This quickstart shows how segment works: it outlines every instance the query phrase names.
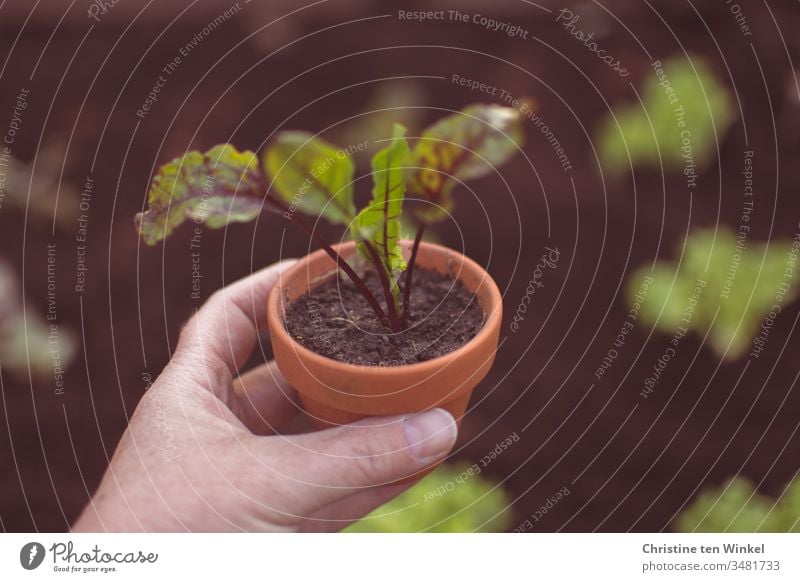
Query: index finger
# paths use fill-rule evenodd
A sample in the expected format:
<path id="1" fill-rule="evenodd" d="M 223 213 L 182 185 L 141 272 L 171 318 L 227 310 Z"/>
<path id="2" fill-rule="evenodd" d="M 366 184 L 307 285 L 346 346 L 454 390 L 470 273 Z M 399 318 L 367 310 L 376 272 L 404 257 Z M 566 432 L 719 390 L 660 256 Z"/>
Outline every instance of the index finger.
<path id="1" fill-rule="evenodd" d="M 202 372 L 194 378 L 216 394 L 219 387 L 227 386 L 250 355 L 258 338 L 259 333 L 266 325 L 266 306 L 269 293 L 280 280 L 281 275 L 294 264 L 295 259 L 288 259 L 261 270 L 214 293 L 187 323 L 181 333 L 172 363 L 182 368 Z"/>

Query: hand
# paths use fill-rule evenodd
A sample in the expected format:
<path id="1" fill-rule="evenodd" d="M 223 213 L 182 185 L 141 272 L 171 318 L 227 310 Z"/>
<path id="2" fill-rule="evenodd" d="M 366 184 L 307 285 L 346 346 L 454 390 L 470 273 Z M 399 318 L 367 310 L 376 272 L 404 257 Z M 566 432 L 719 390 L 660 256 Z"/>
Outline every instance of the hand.
<path id="1" fill-rule="evenodd" d="M 97 491 L 72 530 L 79 531 L 329 531 L 341 529 L 409 487 L 390 483 L 415 474 L 444 457 L 454 444 L 458 431 L 451 415 L 439 408 L 417 415 L 368 419 L 349 425 L 306 434 L 274 435 L 274 431 L 301 413 L 295 394 L 272 361 L 238 376 L 238 370 L 250 356 L 266 318 L 265 313 L 268 293 L 292 261 L 284 261 L 216 292 L 183 329 L 173 358 L 139 403 Z"/>

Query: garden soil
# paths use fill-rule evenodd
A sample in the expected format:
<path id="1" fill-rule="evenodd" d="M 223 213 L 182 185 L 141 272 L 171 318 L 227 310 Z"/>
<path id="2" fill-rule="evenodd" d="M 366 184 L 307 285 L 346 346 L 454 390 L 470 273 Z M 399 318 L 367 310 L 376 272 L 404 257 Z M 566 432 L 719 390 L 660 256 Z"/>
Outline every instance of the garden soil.
<path id="1" fill-rule="evenodd" d="M 322 284 L 292 302 L 286 312 L 285 323 L 290 335 L 302 345 L 317 353 L 333 359 L 357 365 L 380 366 L 392 366 L 418 363 L 448 354 L 471 340 L 483 326 L 484 314 L 474 295 L 451 278 L 434 272 L 419 269 L 414 272 L 413 288 L 409 301 L 409 316 L 406 330 L 391 333 L 376 315 L 357 288 L 350 282 L 337 277 Z M 380 297 L 382 292 L 379 279 L 370 272 L 364 277 L 366 285 L 375 297 Z M 401 298 L 405 289 L 405 276 L 400 279 Z"/>
<path id="2" fill-rule="evenodd" d="M 58 211 L 75 215 L 53 227 L 53 216 L 4 205 L 0 214 L 1 249 L 23 276 L 28 309 L 48 312 L 47 245 L 55 244 L 57 325 L 82 337 L 80 354 L 66 371 L 63 391 L 50 379 L 2 371 L 0 527 L 8 531 L 63 531 L 74 520 L 98 482 L 135 406 L 170 357 L 182 324 L 214 290 L 282 257 L 301 256 L 312 250 L 302 236 L 272 216 L 224 231 L 195 232 L 188 224 L 163 244 L 150 248 L 140 243 L 133 228 L 155 166 L 186 151 L 228 141 L 257 151 L 275 127 L 321 130 L 333 142 L 347 135 L 339 121 L 360 112 L 380 78 L 415 75 L 427 107 L 424 123 L 471 102 L 501 99 L 451 82 L 454 74 L 488 83 L 514 95 L 531 95 L 572 166 L 564 168 L 541 127 L 530 124 L 525 152 L 496 175 L 459 189 L 453 218 L 436 230 L 437 241 L 462 251 L 488 269 L 504 293 L 505 318 L 496 365 L 475 392 L 453 458 L 479 464 L 482 473 L 509 490 L 515 524 L 540 514 L 533 531 L 656 531 L 668 529 L 675 515 L 703 489 L 741 472 L 773 495 L 800 470 L 798 367 L 800 302 L 783 308 L 760 358 L 723 363 L 691 333 L 647 399 L 639 394 L 670 339 L 638 322 L 621 346 L 614 342 L 631 308 L 624 291 L 626 273 L 657 258 L 672 258 L 691 227 L 740 224 L 744 151 L 753 149 L 757 191 L 750 241 L 796 236 L 799 212 L 800 109 L 789 94 L 789 59 L 800 63 L 800 10 L 791 2 L 771 3 L 772 14 L 760 7 L 748 15 L 753 37 L 745 37 L 723 1 L 692 9 L 664 3 L 658 16 L 646 4 L 617 1 L 603 5 L 637 34 L 634 38 L 603 11 L 585 11 L 582 21 L 631 72 L 628 80 L 613 74 L 547 13 L 523 2 L 502 14 L 532 32 L 526 41 L 467 25 L 402 23 L 393 18 L 330 27 L 355 15 L 308 14 L 294 34 L 311 36 L 276 53 L 243 38 L 251 32 L 239 21 L 228 21 L 191 50 L 168 75 L 162 72 L 210 18 L 183 16 L 164 33 L 151 22 L 126 28 L 111 20 L 97 25 L 85 39 L 86 23 L 64 24 L 50 39 L 50 28 L 2 29 L 3 56 L 15 46 L 3 74 L 0 119 L 4 128 L 20 87 L 31 91 L 13 154 L 32 162 L 39 140 L 70 145 L 64 162 L 46 169 L 86 192 L 85 199 L 61 197 Z M 611 103 L 636 101 L 629 82 L 651 75 L 650 62 L 683 51 L 706 56 L 717 74 L 735 89 L 743 116 L 721 140 L 719 157 L 702 170 L 699 188 L 689 193 L 683 174 L 643 170 L 617 178 L 600 173 L 590 136 Z M 166 77 L 155 102 L 142 109 L 160 74 Z M 499 455 L 491 452 L 512 434 L 520 438 Z M 250 364 L 271 357 L 265 339 Z M 570 492 L 554 505 L 549 499 L 564 487 Z M 332 241 L 340 232 L 322 227 Z M 359 199 L 370 194 L 359 182 Z"/>

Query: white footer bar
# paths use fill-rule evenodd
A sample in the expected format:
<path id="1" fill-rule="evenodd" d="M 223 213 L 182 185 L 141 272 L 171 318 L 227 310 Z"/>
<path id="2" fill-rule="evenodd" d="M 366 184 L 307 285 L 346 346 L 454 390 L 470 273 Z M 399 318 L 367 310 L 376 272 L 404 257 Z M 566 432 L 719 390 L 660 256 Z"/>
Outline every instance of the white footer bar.
<path id="1" fill-rule="evenodd" d="M 769 581 L 800 580 L 800 534 L 400 534 L 394 535 L 338 534 L 5 534 L 0 535 L 0 580 L 92 579 L 97 580 L 163 580 L 208 579 L 221 576 L 223 581 L 250 580 L 254 574 L 265 580 L 321 580 L 333 582 L 434 580 L 435 575 L 444 580 L 472 581 L 519 580 L 545 581 L 574 580 L 748 580 Z"/>

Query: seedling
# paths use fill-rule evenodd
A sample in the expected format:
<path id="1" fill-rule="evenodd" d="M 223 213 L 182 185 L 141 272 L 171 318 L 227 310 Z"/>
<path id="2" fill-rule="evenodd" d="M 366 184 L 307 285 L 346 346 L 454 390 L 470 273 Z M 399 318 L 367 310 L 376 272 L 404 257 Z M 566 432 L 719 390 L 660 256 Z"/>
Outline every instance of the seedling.
<path id="1" fill-rule="evenodd" d="M 345 532 L 366 533 L 454 533 L 477 532 L 486 533 L 506 531 L 512 524 L 509 494 L 502 486 L 479 474 L 475 474 L 472 466 L 465 463 L 443 465 L 401 495 L 377 509 L 347 528 Z"/>
<path id="2" fill-rule="evenodd" d="M 378 318 L 392 333 L 404 330 L 408 325 L 415 259 L 426 228 L 446 218 L 454 206 L 452 191 L 459 182 L 486 176 L 516 153 L 521 144 L 523 115 L 517 110 L 496 105 L 474 104 L 426 128 L 412 150 L 407 143 L 405 127 L 396 124 L 388 144 L 372 157 L 372 199 L 358 211 L 354 201 L 354 165 L 350 152 L 336 147 L 308 132 L 282 131 L 264 151 L 261 161 L 253 151 L 238 151 L 231 144 L 218 145 L 206 152 L 191 151 L 161 167 L 148 194 L 149 209 L 135 217 L 139 235 L 150 246 L 170 235 L 182 223 L 190 218 L 211 228 L 222 228 L 233 222 L 246 222 L 255 219 L 263 209 L 274 211 L 298 226 L 325 251 L 362 294 Z M 368 287 L 360 274 L 326 242 L 303 215 L 318 217 L 347 228 L 348 235 L 356 241 L 358 253 L 379 277 L 383 294 L 383 304 Z M 399 243 L 404 202 L 408 202 L 418 227 L 407 263 Z M 406 276 L 401 297 L 400 275 Z M 406 190 L 414 196 L 406 201 Z"/>
<path id="3" fill-rule="evenodd" d="M 28 382 L 33 378 L 54 381 L 56 394 L 63 394 L 64 386 L 64 371 L 73 361 L 79 350 L 79 339 L 74 331 L 66 325 L 55 324 L 50 314 L 39 313 L 31 307 L 32 302 L 22 295 L 22 282 L 13 266 L 4 259 L 0 259 L 0 362 L 3 371 L 9 373 L 18 379 Z M 48 279 L 54 271 L 53 254 L 55 246 L 48 246 Z"/>
<path id="4" fill-rule="evenodd" d="M 602 123 L 597 132 L 598 149 L 605 168 L 613 174 L 622 172 L 631 166 L 683 170 L 687 177 L 695 173 L 695 166 L 701 170 L 712 160 L 717 143 L 722 140 L 733 119 L 733 100 L 729 92 L 702 58 L 691 56 L 675 57 L 654 66 L 639 90 L 641 102 L 615 106 Z"/>
<path id="5" fill-rule="evenodd" d="M 735 533 L 769 533 L 800 532 L 800 478 L 794 478 L 777 499 L 758 493 L 752 483 L 744 477 L 735 477 L 719 488 L 707 489 L 686 509 L 679 515 L 675 523 L 675 529 L 682 532 Z"/>
<path id="6" fill-rule="evenodd" d="M 768 243 L 758 243 L 739 239 L 728 229 L 698 231 L 692 233 L 678 252 L 681 257 L 676 262 L 660 261 L 652 271 L 647 265 L 631 275 L 628 280 L 629 299 L 633 302 L 641 280 L 649 275 L 653 280 L 642 305 L 641 316 L 645 323 L 656 326 L 662 333 L 673 334 L 679 327 L 686 327 L 687 311 L 692 310 L 688 330 L 704 335 L 709 326 L 708 340 L 710 348 L 730 361 L 754 349 L 760 352 L 763 342 L 753 343 L 766 327 L 770 327 L 781 309 L 797 298 L 796 274 L 790 265 L 793 258 L 791 241 L 772 241 Z M 695 291 L 699 284 L 701 288 L 699 295 Z"/>

